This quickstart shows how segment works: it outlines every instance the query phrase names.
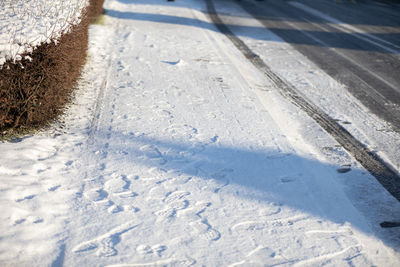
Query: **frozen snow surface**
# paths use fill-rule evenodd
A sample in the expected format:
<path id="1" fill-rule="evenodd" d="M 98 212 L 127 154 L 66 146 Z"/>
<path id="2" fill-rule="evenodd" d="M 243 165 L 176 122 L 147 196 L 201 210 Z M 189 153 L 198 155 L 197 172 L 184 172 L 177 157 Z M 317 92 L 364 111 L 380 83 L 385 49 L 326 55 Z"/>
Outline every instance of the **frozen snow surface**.
<path id="1" fill-rule="evenodd" d="M 266 78 L 256 70 L 214 26 L 205 14 L 205 2 L 193 0 L 168 2 L 164 0 L 110 0 L 105 3 L 107 14 L 105 25 L 92 26 L 90 30 L 90 58 L 74 102 L 59 125 L 38 135 L 0 144 L 0 266 L 286 266 L 400 266 L 400 235 L 398 229 L 380 229 L 379 223 L 386 220 L 399 220 L 400 204 L 381 187 L 378 182 L 311 120 L 281 97 Z M 237 18 L 235 29 L 241 38 L 260 53 L 274 70 L 300 88 L 306 82 L 312 85 L 315 103 L 323 103 L 317 94 L 334 97 L 317 90 L 323 84 L 345 91 L 341 87 L 290 47 L 269 33 L 257 32 L 240 35 L 241 25 L 257 23 L 231 1 L 217 5 L 217 10 Z M 352 125 L 361 135 L 370 136 L 358 122 L 378 123 L 357 105 L 353 104 L 357 120 Z M 328 111 L 339 116 L 341 104 Z M 257 34 L 270 34 L 268 40 L 257 38 Z M 296 72 L 285 73 L 284 68 L 295 68 Z M 391 139 L 391 146 L 398 146 L 398 139 Z M 346 172 L 338 172 L 337 168 L 346 168 Z M 380 145 L 370 138 L 371 145 Z M 385 153 L 392 156 L 389 148 Z"/>
<path id="2" fill-rule="evenodd" d="M 8 60 L 18 61 L 24 53 L 30 53 L 40 44 L 49 42 L 53 40 L 57 41 L 62 34 L 69 32 L 72 26 L 79 24 L 82 18 L 82 13 L 84 9 L 88 4 L 88 0 L 0 0 L 0 67 Z"/>

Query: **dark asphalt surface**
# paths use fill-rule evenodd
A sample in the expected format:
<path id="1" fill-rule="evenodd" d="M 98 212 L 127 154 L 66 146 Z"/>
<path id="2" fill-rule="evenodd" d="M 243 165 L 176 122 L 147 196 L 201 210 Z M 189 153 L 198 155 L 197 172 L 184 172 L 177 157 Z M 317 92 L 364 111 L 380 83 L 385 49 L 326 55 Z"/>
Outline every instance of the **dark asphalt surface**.
<path id="1" fill-rule="evenodd" d="M 297 1 L 335 19 L 347 24 L 347 28 L 321 17 L 294 6 L 290 1 L 265 0 L 261 1 L 251 0 L 236 0 L 244 9 L 258 19 L 266 27 L 291 45 L 339 82 L 345 85 L 349 91 L 374 113 L 389 123 L 394 131 L 400 133 L 400 1 L 382 1 L 358 0 L 354 3 L 348 0 L 307 0 Z M 362 30 L 355 33 L 348 26 Z"/>

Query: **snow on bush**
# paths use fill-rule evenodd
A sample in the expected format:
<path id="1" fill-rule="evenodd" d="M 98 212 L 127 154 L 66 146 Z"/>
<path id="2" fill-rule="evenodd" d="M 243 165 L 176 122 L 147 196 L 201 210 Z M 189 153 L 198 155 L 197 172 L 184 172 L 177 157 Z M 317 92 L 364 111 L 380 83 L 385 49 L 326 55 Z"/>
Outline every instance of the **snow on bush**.
<path id="1" fill-rule="evenodd" d="M 32 53 L 35 48 L 43 43 L 50 43 L 53 39 L 55 42 L 64 34 L 69 32 L 73 26 L 79 24 L 83 17 L 83 12 L 90 2 L 87 0 L 0 0 L 0 69 L 7 60 L 15 62 L 21 60 L 23 55 L 28 53 Z M 29 60 L 29 55 L 25 57 Z"/>

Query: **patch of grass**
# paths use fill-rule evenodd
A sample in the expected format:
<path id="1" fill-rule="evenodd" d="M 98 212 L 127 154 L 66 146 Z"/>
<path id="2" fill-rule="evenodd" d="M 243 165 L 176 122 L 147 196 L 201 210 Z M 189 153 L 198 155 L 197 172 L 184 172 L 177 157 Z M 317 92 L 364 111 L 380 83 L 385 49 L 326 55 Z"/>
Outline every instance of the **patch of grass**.
<path id="1" fill-rule="evenodd" d="M 105 15 L 103 14 L 99 15 L 92 23 L 92 24 L 97 25 L 104 25 L 105 23 Z"/>
<path id="2" fill-rule="evenodd" d="M 17 143 L 31 136 L 38 134 L 41 131 L 36 128 L 18 128 L 18 129 L 6 131 L 0 133 L 0 143 L 10 142 L 13 143 Z"/>

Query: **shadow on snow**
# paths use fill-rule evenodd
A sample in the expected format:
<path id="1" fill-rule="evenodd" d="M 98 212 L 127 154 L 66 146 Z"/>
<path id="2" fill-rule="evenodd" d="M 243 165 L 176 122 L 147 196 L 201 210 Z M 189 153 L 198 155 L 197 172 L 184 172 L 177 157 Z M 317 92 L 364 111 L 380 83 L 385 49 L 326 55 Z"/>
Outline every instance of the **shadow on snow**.
<path id="1" fill-rule="evenodd" d="M 186 143 L 181 139 L 170 136 L 172 140 L 165 140 L 149 138 L 145 136 L 137 136 L 133 133 L 123 134 L 116 132 L 100 132 L 96 133 L 96 143 L 105 144 L 108 157 L 119 166 L 136 169 L 135 165 L 148 171 L 149 177 L 161 172 L 166 179 L 170 176 L 177 177 L 183 181 L 190 181 L 194 178 L 197 187 L 208 192 L 230 194 L 240 199 L 245 199 L 268 204 L 278 204 L 296 210 L 305 212 L 318 218 L 324 218 L 341 225 L 348 223 L 369 235 L 376 235 L 393 248 L 400 249 L 400 242 L 397 229 L 379 229 L 379 223 L 384 220 L 396 220 L 396 208 L 376 205 L 375 200 L 382 202 L 380 191 L 384 190 L 373 177 L 358 169 L 354 169 L 347 173 L 341 174 L 336 171 L 337 166 L 331 166 L 321 162 L 291 153 L 269 149 L 261 150 L 253 148 L 226 146 L 215 143 L 217 137 Z M 357 202 L 350 201 L 343 190 L 340 179 L 351 180 L 350 197 Z M 353 206 L 365 213 L 379 221 L 371 227 Z M 392 240 L 387 240 L 387 231 L 393 232 Z M 155 174 L 148 170 L 157 170 Z"/>

